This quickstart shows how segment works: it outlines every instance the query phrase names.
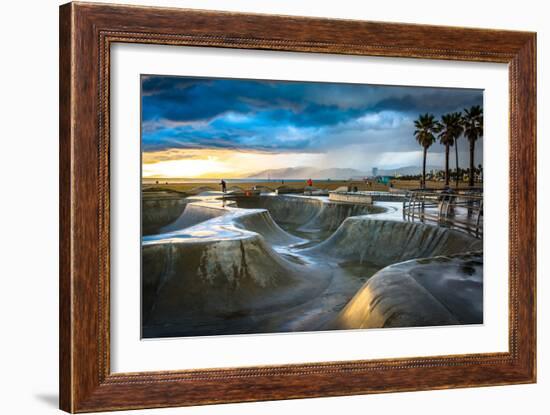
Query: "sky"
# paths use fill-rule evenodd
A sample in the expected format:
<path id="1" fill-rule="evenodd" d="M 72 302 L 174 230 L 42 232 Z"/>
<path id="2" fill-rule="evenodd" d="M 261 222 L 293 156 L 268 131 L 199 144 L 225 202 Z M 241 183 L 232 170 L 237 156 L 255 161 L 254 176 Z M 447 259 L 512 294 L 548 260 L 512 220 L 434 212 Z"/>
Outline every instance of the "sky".
<path id="1" fill-rule="evenodd" d="M 268 169 L 307 167 L 322 169 L 333 168 L 349 168 L 370 174 L 372 168 L 391 169 L 408 166 L 422 166 L 422 150 L 414 138 L 414 120 L 421 114 L 428 112 L 438 117 L 445 113 L 483 104 L 483 90 L 332 83 L 178 77 L 174 76 L 141 75 L 142 110 L 142 143 L 143 177 L 226 178 L 243 178 Z M 444 168 L 444 147 L 437 142 L 428 151 L 427 165 Z M 459 141 L 460 165 L 466 168 L 469 158 L 467 140 L 462 137 Z M 483 143 L 481 138 L 476 144 L 476 165 L 482 163 Z M 454 153 L 451 153 L 451 168 L 454 168 Z"/>

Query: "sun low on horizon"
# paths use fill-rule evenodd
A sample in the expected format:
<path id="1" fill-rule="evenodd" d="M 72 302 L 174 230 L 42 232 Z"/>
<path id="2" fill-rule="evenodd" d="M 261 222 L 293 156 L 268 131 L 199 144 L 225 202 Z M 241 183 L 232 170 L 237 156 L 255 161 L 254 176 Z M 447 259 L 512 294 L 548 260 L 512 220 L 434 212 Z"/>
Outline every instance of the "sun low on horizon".
<path id="1" fill-rule="evenodd" d="M 143 178 L 200 178 L 209 179 L 220 178 L 235 179 L 253 176 L 263 170 L 290 167 L 299 167 L 304 165 L 321 163 L 322 155 L 313 153 L 271 153 L 265 152 L 210 149 L 171 150 L 168 159 L 165 151 L 143 153 Z"/>
<path id="2" fill-rule="evenodd" d="M 421 164 L 422 152 L 413 136 L 414 122 L 419 114 L 429 112 L 439 116 L 445 112 L 459 111 L 468 106 L 483 104 L 482 90 L 349 84 L 233 79 L 199 78 L 153 75 L 143 75 L 141 79 L 142 113 L 142 178 L 177 178 L 208 179 L 261 177 L 266 171 L 297 168 L 346 169 L 364 173 L 374 168 L 395 168 Z M 433 146 L 428 157 L 428 165 L 442 166 L 444 157 L 442 146 Z M 459 143 L 459 156 L 464 166 L 468 156 L 467 139 Z M 483 154 L 481 146 L 476 156 L 481 163 Z"/>

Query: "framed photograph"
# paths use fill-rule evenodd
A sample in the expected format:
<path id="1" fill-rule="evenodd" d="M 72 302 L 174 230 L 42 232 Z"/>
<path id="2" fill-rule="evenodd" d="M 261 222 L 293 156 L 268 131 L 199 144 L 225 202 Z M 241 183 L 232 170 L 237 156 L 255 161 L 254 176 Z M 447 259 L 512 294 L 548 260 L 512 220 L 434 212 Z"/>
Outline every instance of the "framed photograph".
<path id="1" fill-rule="evenodd" d="M 69 3 L 60 7 L 60 407 L 68 413 L 527 383 L 536 381 L 536 161 L 536 34 L 524 32 L 79 3 Z"/>

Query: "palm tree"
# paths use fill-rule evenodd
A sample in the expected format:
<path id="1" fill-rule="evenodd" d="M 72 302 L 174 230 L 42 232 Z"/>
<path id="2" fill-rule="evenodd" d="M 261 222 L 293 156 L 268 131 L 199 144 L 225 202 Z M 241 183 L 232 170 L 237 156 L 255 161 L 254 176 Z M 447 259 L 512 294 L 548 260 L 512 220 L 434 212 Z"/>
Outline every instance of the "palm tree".
<path id="1" fill-rule="evenodd" d="M 469 186 L 474 186 L 474 165 L 475 143 L 477 139 L 483 136 L 483 110 L 481 106 L 477 105 L 471 107 L 469 110 L 465 109 L 464 112 L 463 122 L 464 126 L 464 135 L 468 138 L 470 145 L 470 158 L 469 181 Z"/>
<path id="2" fill-rule="evenodd" d="M 449 186 L 449 154 L 450 146 L 453 146 L 462 133 L 462 116 L 460 112 L 456 112 L 443 115 L 442 117 L 440 133 L 438 137 L 441 144 L 445 145 L 445 184 Z M 458 152 L 455 145 L 457 172 L 457 189 L 458 187 Z"/>
<path id="3" fill-rule="evenodd" d="M 425 189 L 426 179 L 426 164 L 427 150 L 436 140 L 435 134 L 439 131 L 440 127 L 439 123 L 435 119 L 435 115 L 427 113 L 423 115 L 419 115 L 419 118 L 414 123 L 416 130 L 414 131 L 414 135 L 423 149 L 423 161 L 422 180 L 421 187 Z"/>

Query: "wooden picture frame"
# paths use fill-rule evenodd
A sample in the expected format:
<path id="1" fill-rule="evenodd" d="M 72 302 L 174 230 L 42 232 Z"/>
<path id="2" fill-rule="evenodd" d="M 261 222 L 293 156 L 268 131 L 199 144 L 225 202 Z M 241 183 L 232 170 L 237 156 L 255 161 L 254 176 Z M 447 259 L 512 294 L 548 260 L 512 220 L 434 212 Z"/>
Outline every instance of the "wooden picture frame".
<path id="1" fill-rule="evenodd" d="M 60 7 L 60 408 L 69 412 L 83 412 L 329 396 L 526 383 L 536 382 L 536 293 L 536 34 L 523 32 L 233 13 L 99 4 L 70 3 Z M 288 51 L 505 63 L 509 65 L 510 141 L 509 352 L 395 359 L 294 364 L 276 366 L 135 373 L 110 373 L 109 300 L 109 229 L 109 90 L 110 46 L 117 42 Z"/>

